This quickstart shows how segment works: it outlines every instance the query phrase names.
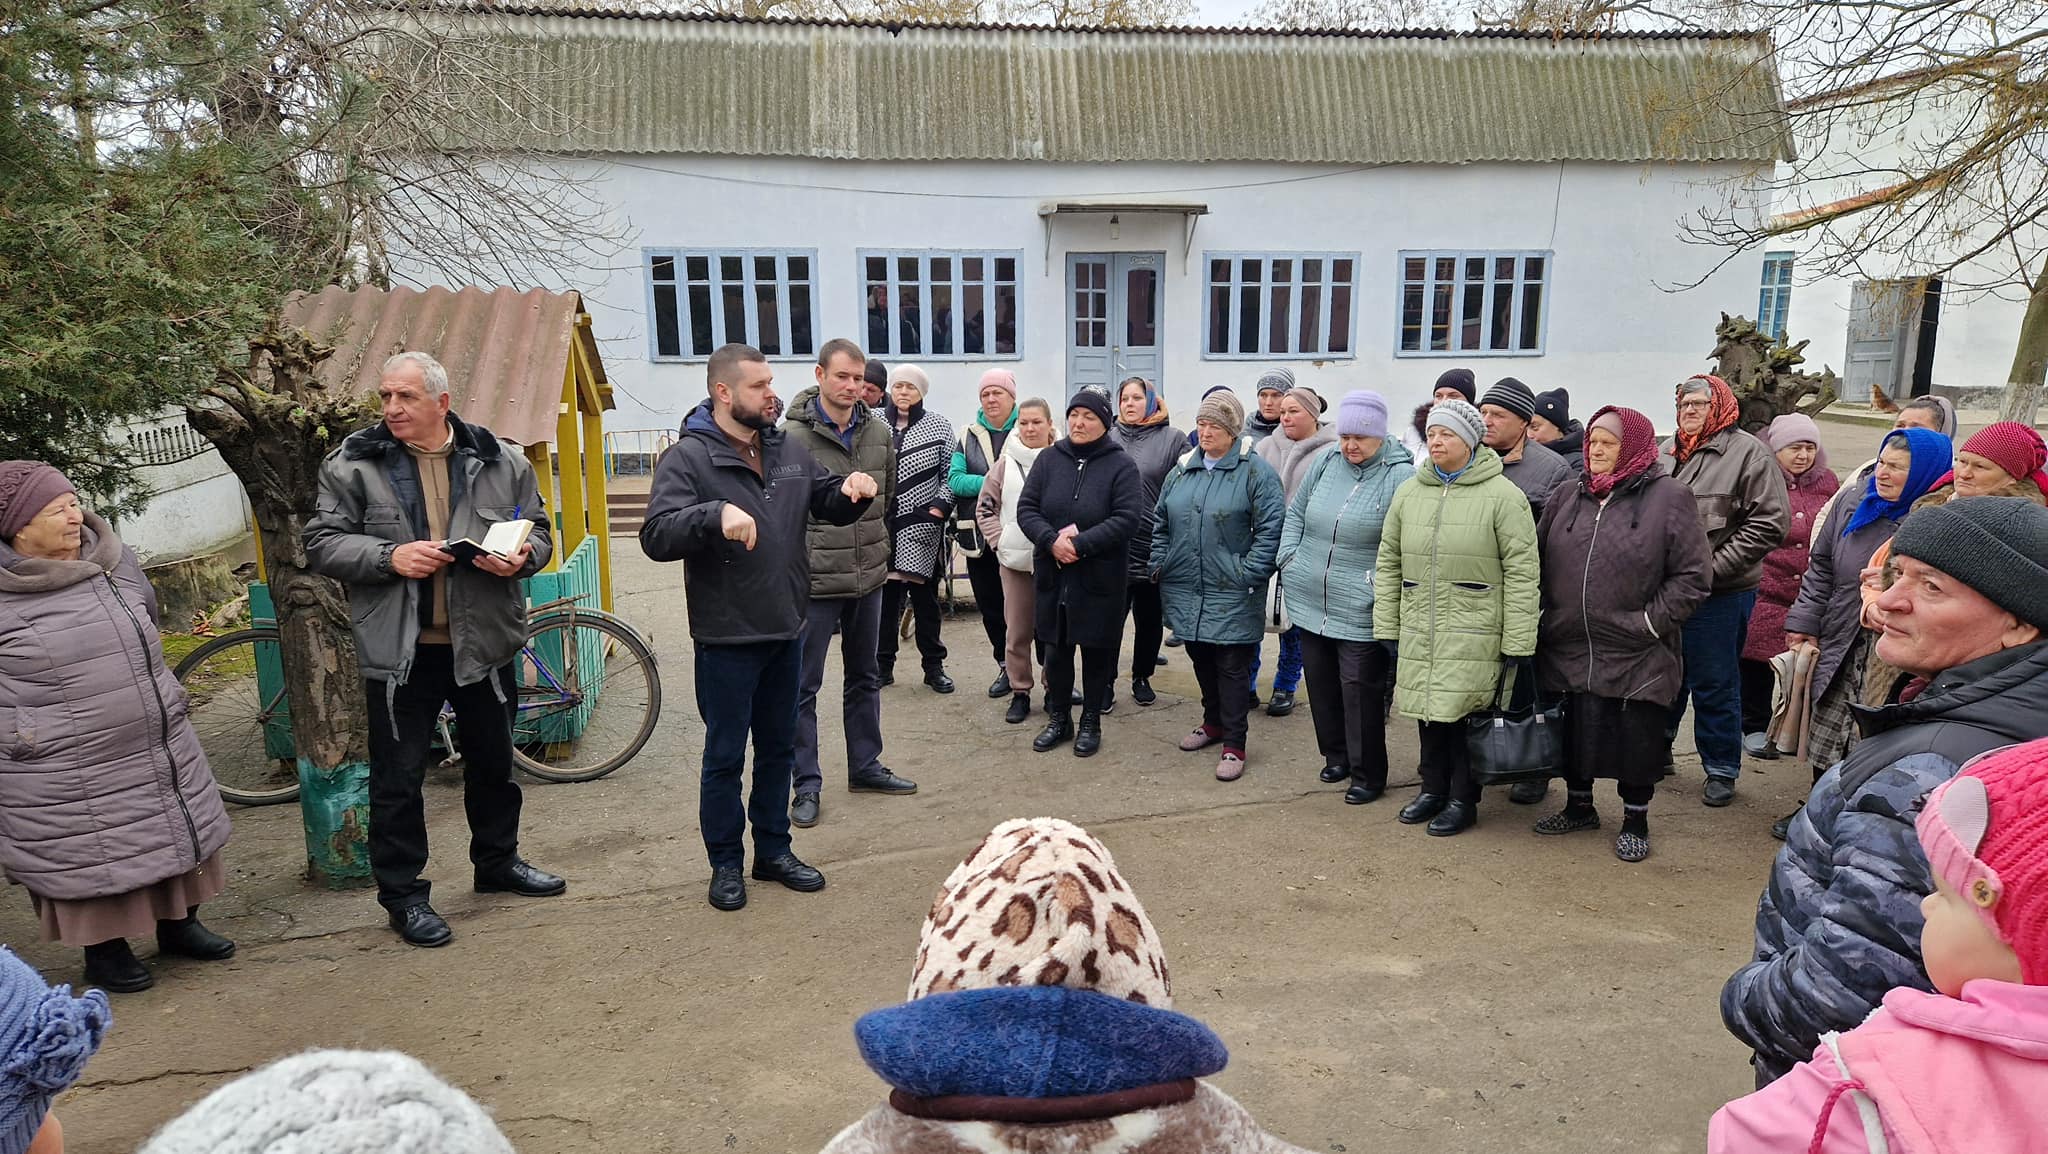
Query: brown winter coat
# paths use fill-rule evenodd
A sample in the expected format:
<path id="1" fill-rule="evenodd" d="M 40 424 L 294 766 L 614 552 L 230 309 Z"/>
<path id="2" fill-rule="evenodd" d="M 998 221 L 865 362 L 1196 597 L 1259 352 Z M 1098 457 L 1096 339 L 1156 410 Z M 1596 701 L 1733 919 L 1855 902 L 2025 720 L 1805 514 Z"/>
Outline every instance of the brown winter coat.
<path id="1" fill-rule="evenodd" d="M 1669 472 L 1694 493 L 1698 516 L 1712 551 L 1712 590 L 1714 594 L 1746 592 L 1760 587 L 1763 558 L 1784 543 L 1790 520 L 1788 495 L 1782 472 L 1770 449 L 1750 433 L 1731 428 L 1718 433 L 1680 464 L 1673 455 L 1674 442 L 1666 442 L 1661 459 Z"/>
<path id="2" fill-rule="evenodd" d="M 157 625 L 157 602 L 137 560 L 100 517 L 87 512 L 80 560 L 29 559 L 0 542 L 0 863 L 7 875 L 41 898 L 72 901 L 125 894 L 189 872 L 225 846 L 231 826 L 189 718 L 187 695 L 165 666 Z"/>

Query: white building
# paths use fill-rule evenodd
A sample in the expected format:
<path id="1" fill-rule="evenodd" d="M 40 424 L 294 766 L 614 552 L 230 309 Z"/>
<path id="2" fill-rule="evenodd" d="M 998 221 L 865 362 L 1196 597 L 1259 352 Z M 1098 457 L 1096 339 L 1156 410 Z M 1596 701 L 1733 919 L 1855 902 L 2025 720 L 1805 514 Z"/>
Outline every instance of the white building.
<path id="1" fill-rule="evenodd" d="M 943 412 L 970 413 L 977 376 L 993 364 L 1013 369 L 1025 394 L 1054 397 L 1135 374 L 1159 379 L 1181 425 L 1206 386 L 1229 383 L 1246 399 L 1259 372 L 1283 364 L 1330 399 L 1359 386 L 1385 391 L 1400 418 L 1450 366 L 1572 390 L 1575 412 L 1618 401 L 1665 413 L 1675 381 L 1702 369 L 1720 313 L 1755 310 L 1760 255 L 1711 271 L 1723 254 L 1680 240 L 1680 222 L 1786 155 L 1782 111 L 1766 39 L 1750 36 L 1279 33 L 1232 30 L 1111 31 L 744 21 L 672 15 L 596 15 L 580 0 L 577 14 L 497 17 L 491 27 L 537 48 L 547 109 L 511 108 L 506 131 L 554 154 L 613 212 L 626 244 L 561 277 L 585 295 L 619 401 L 608 427 L 672 429 L 704 395 L 703 360 L 720 343 L 743 340 L 771 354 L 785 400 L 810 381 L 811 352 L 827 337 L 849 336 L 885 362 L 924 365 Z"/>
<path id="2" fill-rule="evenodd" d="M 115 529 L 147 567 L 208 555 L 241 541 L 254 530 L 243 486 L 208 440 L 191 428 L 182 411 L 170 410 L 156 416 L 123 422 L 114 435 L 128 444 L 128 460 L 136 466 L 137 479 L 151 490 L 152 497 L 142 512 L 115 520 Z"/>

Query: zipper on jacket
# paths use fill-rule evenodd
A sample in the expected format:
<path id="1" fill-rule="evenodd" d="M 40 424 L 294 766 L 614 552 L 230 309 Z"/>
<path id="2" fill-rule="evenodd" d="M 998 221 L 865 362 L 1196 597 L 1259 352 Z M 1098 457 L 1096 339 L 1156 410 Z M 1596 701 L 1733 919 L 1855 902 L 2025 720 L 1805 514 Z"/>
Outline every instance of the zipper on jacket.
<path id="1" fill-rule="evenodd" d="M 1440 487 L 1439 505 L 1432 534 L 1430 562 L 1431 591 L 1428 636 L 1428 648 L 1433 662 L 1436 651 L 1436 630 L 1439 613 L 1440 590 L 1442 585 L 1440 565 L 1440 542 L 1444 513 L 1451 487 L 1455 482 L 1445 481 Z M 1425 719 L 1433 702 L 1433 686 L 1436 680 L 1432 676 L 1425 688 L 1424 709 Z"/>
<path id="2" fill-rule="evenodd" d="M 1588 651 L 1587 662 L 1587 686 L 1590 693 L 1594 675 L 1594 646 L 1590 626 L 1589 598 L 1587 591 L 1590 581 L 1590 572 L 1597 545 L 1598 529 L 1606 507 L 1604 502 L 1597 506 L 1591 537 L 1589 541 L 1582 579 L 1581 599 L 1582 603 L 1582 627 L 1585 633 Z"/>
<path id="3" fill-rule="evenodd" d="M 203 858 L 195 824 L 183 795 L 176 757 L 171 749 L 167 707 L 155 678 L 155 671 L 148 666 L 147 634 L 110 573 L 102 573 L 111 594 L 131 622 L 142 648 L 144 671 L 159 710 L 160 741 L 169 767 L 174 796 L 188 831 L 195 857 L 194 868 L 202 864 Z"/>
<path id="4" fill-rule="evenodd" d="M 1341 532 L 1341 526 L 1350 504 L 1366 482 L 1362 479 L 1355 483 L 1353 488 L 1340 508 L 1331 528 L 1331 549 L 1324 573 L 1324 608 L 1326 623 L 1330 612 L 1330 576 L 1335 560 L 1335 551 Z"/>

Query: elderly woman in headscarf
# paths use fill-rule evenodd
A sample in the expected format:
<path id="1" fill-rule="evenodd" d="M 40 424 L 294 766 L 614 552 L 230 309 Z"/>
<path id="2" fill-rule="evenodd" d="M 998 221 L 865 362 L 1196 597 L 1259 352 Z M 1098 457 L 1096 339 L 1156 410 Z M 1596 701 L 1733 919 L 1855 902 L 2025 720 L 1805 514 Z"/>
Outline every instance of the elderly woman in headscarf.
<path id="1" fill-rule="evenodd" d="M 216 961 L 233 956 L 235 944 L 199 923 L 196 909 L 226 887 L 222 853 L 230 823 L 189 716 L 187 694 L 166 667 L 158 631 L 158 602 L 136 556 L 101 518 L 83 507 L 71 482 L 47 463 L 0 462 L 0 867 L 31 894 L 44 938 L 84 948 L 86 983 L 122 993 L 147 989 L 154 980 L 126 939 L 154 932 L 160 954 Z"/>
<path id="2" fill-rule="evenodd" d="M 1185 434 L 1171 425 L 1165 401 L 1152 381 L 1136 376 L 1125 379 L 1117 390 L 1118 418 L 1110 432 L 1131 458 L 1144 482 L 1145 508 L 1150 511 L 1169 472 L 1186 450 Z M 1130 541 L 1127 596 L 1132 623 L 1131 690 L 1133 699 L 1141 706 L 1151 706 L 1157 699 L 1149 680 L 1159 661 L 1163 635 L 1163 612 L 1158 585 L 1150 579 L 1151 517 L 1146 515 Z M 1104 713 L 1113 707 L 1113 688 L 1110 701 L 1104 702 Z"/>
<path id="3" fill-rule="evenodd" d="M 1783 544 L 1765 557 L 1757 602 L 1752 614 L 1741 661 L 1744 744 L 1750 756 L 1771 760 L 1778 756 L 1765 737 L 1772 716 L 1775 678 L 1770 661 L 1784 651 L 1785 617 L 1799 593 L 1800 581 L 1808 567 L 1811 538 L 1840 483 L 1829 465 L 1816 423 L 1805 414 L 1793 413 L 1777 417 L 1762 438 L 1774 455 L 1788 488 L 1790 526 Z"/>
<path id="4" fill-rule="evenodd" d="M 1534 825 L 1538 834 L 1557 835 L 1600 828 L 1592 787 L 1595 776 L 1615 779 L 1624 817 L 1613 851 L 1624 862 L 1641 862 L 1650 852 L 1647 812 L 1662 771 L 1667 707 L 1682 678 L 1681 629 L 1709 593 L 1710 553 L 1688 488 L 1664 473 L 1650 419 L 1635 410 L 1610 406 L 1599 411 L 1586 427 L 1584 472 L 1576 485 L 1561 487 L 1547 503 L 1538 529 L 1542 570 L 1542 611 L 1538 650 L 1542 683 L 1549 692 L 1568 694 L 1569 742 L 1566 763 L 1567 805 Z"/>
<path id="5" fill-rule="evenodd" d="M 893 684 L 904 600 L 910 600 L 926 686 L 941 694 L 952 694 L 955 685 L 943 667 L 948 652 L 940 636 L 942 621 L 935 583 L 945 554 L 945 527 L 954 502 L 946 481 L 954 450 L 954 434 L 948 419 L 923 405 L 930 381 L 920 366 L 905 364 L 889 370 L 889 405 L 879 412 L 890 430 L 897 459 L 898 477 L 891 508 L 885 513 L 892 540 L 891 570 L 884 586 L 878 662 L 881 685 Z"/>

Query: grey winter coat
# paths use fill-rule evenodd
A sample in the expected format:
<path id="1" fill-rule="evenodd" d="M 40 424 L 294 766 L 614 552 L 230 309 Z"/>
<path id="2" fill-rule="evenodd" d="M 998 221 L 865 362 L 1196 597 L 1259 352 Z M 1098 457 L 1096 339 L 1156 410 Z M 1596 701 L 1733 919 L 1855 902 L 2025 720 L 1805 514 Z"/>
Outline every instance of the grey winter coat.
<path id="1" fill-rule="evenodd" d="M 817 405 L 818 388 L 812 387 L 798 394 L 790 404 L 784 428 L 790 439 L 806 448 L 817 463 L 836 476 L 864 471 L 875 480 L 880 494 L 852 525 L 839 525 L 815 517 L 810 520 L 807 535 L 811 598 L 858 598 L 881 588 L 889 573 L 892 549 L 886 514 L 894 495 L 897 460 L 890 431 L 865 405 L 854 404 L 851 450 Z"/>
<path id="2" fill-rule="evenodd" d="M 1289 504 L 1276 560 L 1286 608 L 1294 626 L 1333 640 L 1372 641 L 1373 635 L 1374 574 L 1385 515 L 1399 486 L 1414 475 L 1412 457 L 1396 439 L 1385 438 L 1378 453 L 1361 465 L 1353 465 L 1334 447 L 1316 456 Z"/>
<path id="3" fill-rule="evenodd" d="M 0 542 L 0 775 L 0 865 L 9 877 L 45 899 L 76 900 L 122 895 L 189 872 L 225 846 L 231 826 L 188 716 L 188 696 L 165 666 L 158 630 L 156 597 L 137 560 L 100 517 L 87 512 L 80 560 L 29 559 Z"/>
<path id="4" fill-rule="evenodd" d="M 391 556 L 397 545 L 428 539 L 428 524 L 416 462 L 382 422 L 349 437 L 321 463 L 316 512 L 302 533 L 310 568 L 346 584 L 362 677 L 401 685 L 409 677 L 421 627 L 421 602 L 428 594 L 428 580 L 400 578 L 391 568 Z M 477 684 L 518 654 L 527 633 L 527 603 L 521 580 L 545 566 L 552 555 L 551 521 L 526 456 L 481 427 L 449 413 L 456 451 L 449 462 L 448 539 L 482 540 L 493 524 L 518 518 L 532 520 L 531 555 L 515 578 L 502 578 L 460 562 L 447 568 L 449 626 L 457 685 Z"/>
<path id="5" fill-rule="evenodd" d="M 1851 1029 L 1862 1022 L 1893 986 L 1932 990 L 1920 953 L 1921 901 L 1935 887 L 1914 827 L 1924 795 L 1979 753 L 2048 736 L 2048 642 L 2035 642 L 1981 658 L 1937 675 L 1913 700 L 1873 710 L 1853 707 L 1865 739 L 1820 780 L 1792 824 L 1758 908 L 1754 960 L 1731 976 L 1720 997 L 1722 1016 L 1730 1032 L 1754 1049 L 1759 1070 L 1774 1078 L 1812 1055 L 1822 1033 Z"/>
<path id="6" fill-rule="evenodd" d="M 1309 436 L 1299 441 L 1289 439 L 1284 431 L 1259 441 L 1254 452 L 1272 468 L 1281 481 L 1285 498 L 1291 502 L 1312 459 L 1322 450 L 1336 444 L 1338 437 L 1333 425 L 1323 424 Z"/>
<path id="7" fill-rule="evenodd" d="M 1881 517 L 1845 537 L 1841 532 L 1856 509 L 1856 502 L 1836 502 L 1809 550 L 1809 566 L 1801 580 L 1800 592 L 1785 617 L 1785 632 L 1806 634 L 1820 639 L 1819 654 L 1812 676 L 1812 700 L 1818 702 L 1827 691 L 1862 630 L 1863 603 L 1860 574 L 1878 549 L 1891 539 L 1900 522 Z"/>
<path id="8" fill-rule="evenodd" d="M 1235 443 L 1210 470 L 1199 450 L 1170 476 L 1155 506 L 1153 570 L 1160 585 L 1165 622 L 1182 640 L 1219 645 L 1251 645 L 1261 641 L 1268 580 L 1273 576 L 1287 506 L 1278 476 L 1262 459 L 1243 456 Z"/>
<path id="9" fill-rule="evenodd" d="M 1559 487 L 1578 478 L 1580 471 L 1567 465 L 1564 459 L 1547 447 L 1530 441 L 1525 446 L 1521 457 L 1514 462 L 1503 461 L 1503 475 L 1529 499 L 1533 518 L 1541 521 L 1546 503 Z"/>
<path id="10" fill-rule="evenodd" d="M 1144 506 L 1147 512 L 1131 539 L 1128 566 L 1130 582 L 1149 582 L 1149 576 L 1152 533 L 1152 518 L 1149 513 L 1155 505 L 1165 480 L 1186 451 L 1186 433 L 1164 422 L 1152 425 L 1129 426 L 1119 421 L 1111 426 L 1111 434 L 1130 456 L 1144 483 Z"/>
<path id="11" fill-rule="evenodd" d="M 1675 440 L 1665 442 L 1662 459 L 1668 471 L 1693 492 L 1699 516 L 1713 552 L 1712 589 L 1714 594 L 1744 592 L 1760 587 L 1763 558 L 1783 544 L 1790 520 L 1788 494 L 1783 475 L 1770 449 L 1748 433 L 1733 428 L 1722 431 L 1679 464 L 1674 457 Z"/>

